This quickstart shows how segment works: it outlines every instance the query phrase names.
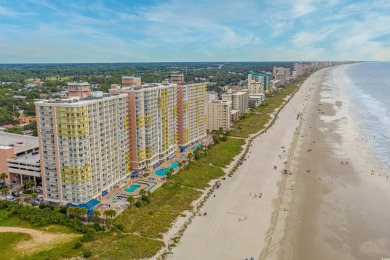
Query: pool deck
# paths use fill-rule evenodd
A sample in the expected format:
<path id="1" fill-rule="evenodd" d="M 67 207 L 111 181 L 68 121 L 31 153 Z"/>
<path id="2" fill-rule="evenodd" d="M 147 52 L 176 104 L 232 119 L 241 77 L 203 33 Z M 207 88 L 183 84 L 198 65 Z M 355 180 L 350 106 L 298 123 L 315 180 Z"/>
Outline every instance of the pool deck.
<path id="1" fill-rule="evenodd" d="M 173 158 L 162 163 L 158 168 L 154 169 L 150 172 L 150 175 L 146 177 L 142 176 L 134 178 L 130 178 L 130 177 L 116 187 L 112 189 L 109 193 L 100 199 L 101 203 L 94 209 L 101 211 L 102 214 L 104 210 L 110 209 L 114 209 L 118 215 L 129 206 L 126 198 L 130 196 L 134 197 L 136 199 L 140 197 L 139 193 L 143 189 L 148 189 L 148 183 L 152 188 L 149 190 L 152 192 L 161 186 L 165 182 L 166 178 L 160 176 L 154 175 L 157 170 L 170 167 L 173 162 L 177 161 L 179 162 L 188 161 L 187 157 L 189 153 L 195 152 L 191 148 L 199 145 L 201 143 L 196 143 L 191 146 L 187 148 L 184 152 L 178 154 Z M 134 192 L 126 192 L 123 190 L 132 185 L 137 185 L 141 185 L 141 188 L 136 189 Z M 206 138 L 202 142 L 203 146 L 207 146 L 212 141 Z M 181 167 L 174 168 L 174 173 L 176 173 Z M 121 199 L 117 197 L 123 197 Z"/>

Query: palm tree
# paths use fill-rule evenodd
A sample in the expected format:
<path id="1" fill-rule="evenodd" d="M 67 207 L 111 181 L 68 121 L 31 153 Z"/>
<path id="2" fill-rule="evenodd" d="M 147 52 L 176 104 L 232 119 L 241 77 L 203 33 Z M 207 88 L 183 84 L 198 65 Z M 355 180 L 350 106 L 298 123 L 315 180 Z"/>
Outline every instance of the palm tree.
<path id="1" fill-rule="evenodd" d="M 134 197 L 130 196 L 127 198 L 127 203 L 128 201 L 131 207 L 133 205 L 135 201 Z"/>
<path id="2" fill-rule="evenodd" d="M 74 215 L 75 213 L 75 209 L 77 208 L 73 207 L 68 207 L 67 210 L 68 217 L 70 217 L 70 215 Z"/>
<path id="3" fill-rule="evenodd" d="M 99 222 L 99 217 L 101 216 L 101 212 L 96 210 L 95 212 L 94 210 L 93 216 L 96 222 Z"/>
<path id="4" fill-rule="evenodd" d="M 2 189 L 1 192 L 3 196 L 7 196 L 9 192 L 9 189 L 6 187 Z"/>
<path id="5" fill-rule="evenodd" d="M 79 208 L 80 215 L 82 216 L 86 216 L 87 218 L 87 223 L 88 221 L 88 215 L 87 217 L 88 210 L 85 208 Z"/>
<path id="6" fill-rule="evenodd" d="M 7 180 L 8 176 L 7 174 L 3 172 L 4 173 L 0 173 L 0 180 L 2 180 L 4 182 L 6 178 Z"/>
<path id="7" fill-rule="evenodd" d="M 171 179 L 173 171 L 175 171 L 171 168 L 170 168 L 167 173 L 166 177 L 167 179 Z"/>
<path id="8" fill-rule="evenodd" d="M 191 162 L 192 157 L 193 159 L 193 154 L 192 153 L 188 153 L 187 158 L 189 163 L 190 162 Z"/>
<path id="9" fill-rule="evenodd" d="M 109 210 L 105 210 L 103 213 L 106 219 L 107 219 L 110 213 L 109 214 Z"/>
<path id="10" fill-rule="evenodd" d="M 24 184 L 25 188 L 28 189 L 32 188 L 34 185 L 34 184 L 33 180 L 29 180 L 31 179 L 27 180 L 24 182 Z"/>
<path id="11" fill-rule="evenodd" d="M 60 206 L 55 206 L 53 210 L 56 212 L 60 212 L 61 208 Z"/>
<path id="12" fill-rule="evenodd" d="M 146 191 L 147 190 L 143 189 L 142 190 L 141 189 L 139 193 L 141 197 L 142 197 L 146 195 Z"/>
<path id="13" fill-rule="evenodd" d="M 111 218 L 115 217 L 116 213 L 116 211 L 114 210 L 108 210 L 109 212 L 109 217 Z"/>

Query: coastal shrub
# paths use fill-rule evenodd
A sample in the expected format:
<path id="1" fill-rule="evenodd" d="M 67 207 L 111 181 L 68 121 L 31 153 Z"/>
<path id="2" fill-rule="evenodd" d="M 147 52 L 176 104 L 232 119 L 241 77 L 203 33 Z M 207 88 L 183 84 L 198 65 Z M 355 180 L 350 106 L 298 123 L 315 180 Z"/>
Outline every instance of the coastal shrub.
<path id="1" fill-rule="evenodd" d="M 82 243 L 80 242 L 76 242 L 74 246 L 73 247 L 74 249 L 78 249 L 82 247 Z"/>
<path id="2" fill-rule="evenodd" d="M 91 257 L 92 256 L 92 252 L 90 251 L 85 251 L 83 254 L 84 257 L 87 258 Z"/>
<path id="3" fill-rule="evenodd" d="M 94 239 L 96 232 L 96 230 L 92 228 L 86 228 L 85 234 L 83 236 L 81 240 L 81 241 L 86 242 L 92 241 Z"/>
<path id="4" fill-rule="evenodd" d="M 143 203 L 139 200 L 134 204 L 137 208 L 141 208 L 143 205 Z"/>
<path id="5" fill-rule="evenodd" d="M 120 223 L 116 223 L 115 226 L 116 228 L 122 231 L 124 230 L 124 224 Z"/>

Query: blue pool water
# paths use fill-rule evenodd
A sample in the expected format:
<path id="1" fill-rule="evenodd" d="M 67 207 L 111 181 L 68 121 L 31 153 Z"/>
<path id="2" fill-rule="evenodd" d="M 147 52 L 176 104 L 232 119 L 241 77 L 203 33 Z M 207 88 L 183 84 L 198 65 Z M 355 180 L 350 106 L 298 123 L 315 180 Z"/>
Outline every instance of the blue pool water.
<path id="1" fill-rule="evenodd" d="M 201 143 L 196 146 L 191 148 L 192 152 L 193 151 L 201 147 L 202 146 L 204 145 Z"/>
<path id="2" fill-rule="evenodd" d="M 177 161 L 173 161 L 175 162 L 171 163 L 170 167 L 174 169 L 178 168 L 179 166 L 179 162 Z"/>
<path id="3" fill-rule="evenodd" d="M 166 168 L 163 168 L 156 171 L 155 174 L 156 175 L 162 177 L 167 175 L 165 174 L 169 171 L 170 167 Z"/>
<path id="4" fill-rule="evenodd" d="M 165 177 L 167 173 L 171 168 L 174 169 L 178 168 L 179 167 L 179 163 L 180 162 L 176 161 L 172 163 L 171 163 L 170 167 L 165 168 L 157 170 L 155 173 L 156 176 Z"/>
<path id="5" fill-rule="evenodd" d="M 132 185 L 127 188 L 123 190 L 126 192 L 133 192 L 137 190 L 137 189 L 141 187 L 141 185 Z"/>

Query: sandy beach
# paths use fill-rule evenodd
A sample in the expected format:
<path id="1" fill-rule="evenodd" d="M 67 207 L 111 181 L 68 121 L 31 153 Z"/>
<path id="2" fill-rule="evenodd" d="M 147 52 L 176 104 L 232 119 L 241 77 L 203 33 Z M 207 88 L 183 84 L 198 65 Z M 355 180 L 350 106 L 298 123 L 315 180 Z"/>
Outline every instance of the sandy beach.
<path id="1" fill-rule="evenodd" d="M 248 157 L 232 178 L 227 178 L 205 204 L 201 213 L 207 212 L 207 216 L 197 216 L 189 227 L 169 258 L 178 259 L 257 259 L 378 259 L 390 257 L 390 230 L 386 224 L 390 218 L 390 203 L 381 203 L 390 199 L 389 184 L 386 178 L 385 168 L 381 167 L 366 139 L 359 131 L 359 123 L 352 115 L 346 91 L 334 89 L 323 84 L 327 78 L 341 76 L 342 66 L 317 71 L 308 79 L 280 113 L 274 125 L 266 132 L 256 138 L 251 147 Z M 287 168 L 293 175 L 285 175 L 281 172 Z"/>
<path id="2" fill-rule="evenodd" d="M 326 70 L 322 70 L 315 73 L 301 86 L 299 90 L 283 109 L 272 127 L 266 132 L 256 138 L 252 144 L 247 159 L 239 168 L 234 176 L 223 181 L 221 188 L 217 189 L 214 194 L 204 205 L 202 212 L 207 212 L 207 216 L 198 216 L 188 228 L 177 247 L 173 249 L 173 253 L 169 258 L 180 259 L 243 259 L 252 257 L 259 258 L 263 248 L 269 245 L 270 239 L 269 229 L 274 217 L 274 210 L 276 206 L 282 215 L 288 212 L 281 209 L 278 201 L 279 193 L 283 192 L 284 182 L 293 175 L 284 175 L 282 170 L 289 166 L 285 162 L 291 163 L 299 135 L 297 134 L 303 120 L 297 119 L 297 115 L 304 112 L 314 88 Z"/>

